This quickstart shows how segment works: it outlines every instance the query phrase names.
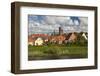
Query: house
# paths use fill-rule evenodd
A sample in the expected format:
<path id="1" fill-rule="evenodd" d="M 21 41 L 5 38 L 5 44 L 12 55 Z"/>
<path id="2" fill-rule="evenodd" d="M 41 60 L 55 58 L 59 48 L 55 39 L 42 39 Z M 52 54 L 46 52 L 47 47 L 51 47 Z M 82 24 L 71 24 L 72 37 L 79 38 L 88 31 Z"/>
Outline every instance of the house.
<path id="1" fill-rule="evenodd" d="M 39 46 L 43 45 L 43 39 L 41 38 L 37 38 L 35 41 L 35 46 Z"/>
<path id="2" fill-rule="evenodd" d="M 65 38 L 64 43 L 67 43 L 69 38 L 70 38 L 70 37 L 72 33 L 67 33 L 69 34 L 65 35 Z"/>
<path id="3" fill-rule="evenodd" d="M 62 44 L 64 42 L 65 38 L 65 36 L 61 35 L 59 36 L 58 37 L 58 44 Z"/>
<path id="4" fill-rule="evenodd" d="M 77 35 L 74 31 L 73 34 L 72 32 L 68 40 L 70 42 L 75 42 L 77 39 Z"/>
<path id="5" fill-rule="evenodd" d="M 62 44 L 64 42 L 65 38 L 65 36 L 61 35 L 57 35 L 59 36 L 52 36 L 50 37 L 50 41 L 51 43 L 55 43 Z"/>
<path id="6" fill-rule="evenodd" d="M 33 42 L 31 41 L 27 43 L 29 44 L 27 45 L 29 45 L 33 46 Z"/>
<path id="7" fill-rule="evenodd" d="M 65 40 L 64 41 L 65 43 L 70 42 L 75 42 L 77 39 L 77 33 L 73 32 L 74 33 L 68 33 L 66 36 Z"/>
<path id="8" fill-rule="evenodd" d="M 43 40 L 43 42 L 48 42 L 48 37 L 50 36 L 46 34 L 32 34 L 28 36 L 28 45 L 32 45 L 33 46 L 33 45 L 38 45 L 39 43 L 38 44 L 39 40 L 41 40 L 42 41 Z M 39 38 L 39 40 L 38 39 Z M 40 38 L 42 38 L 40 39 Z M 41 40 L 41 39 L 43 39 Z M 38 41 L 38 42 L 37 41 Z"/>
<path id="9" fill-rule="evenodd" d="M 33 43 L 34 41 L 29 35 L 28 40 L 28 45 L 34 46 L 33 45 L 35 44 Z"/>
<path id="10" fill-rule="evenodd" d="M 89 40 L 88 39 L 85 33 L 83 33 L 82 36 L 83 38 L 84 36 L 85 40 Z"/>

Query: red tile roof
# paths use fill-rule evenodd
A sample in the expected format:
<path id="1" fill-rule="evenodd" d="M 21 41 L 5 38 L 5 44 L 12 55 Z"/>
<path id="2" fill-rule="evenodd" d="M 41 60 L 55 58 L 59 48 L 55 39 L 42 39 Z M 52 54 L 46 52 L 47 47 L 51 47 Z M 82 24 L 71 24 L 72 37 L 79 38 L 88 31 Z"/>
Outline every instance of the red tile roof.
<path id="1" fill-rule="evenodd" d="M 32 38 L 37 37 L 49 37 L 49 35 L 45 34 L 32 34 L 31 36 Z"/>
<path id="2" fill-rule="evenodd" d="M 28 37 L 28 42 L 34 42 L 32 41 L 36 40 L 36 38 L 40 37 L 44 38 L 48 38 L 50 36 L 46 34 L 33 34 L 29 36 Z"/>

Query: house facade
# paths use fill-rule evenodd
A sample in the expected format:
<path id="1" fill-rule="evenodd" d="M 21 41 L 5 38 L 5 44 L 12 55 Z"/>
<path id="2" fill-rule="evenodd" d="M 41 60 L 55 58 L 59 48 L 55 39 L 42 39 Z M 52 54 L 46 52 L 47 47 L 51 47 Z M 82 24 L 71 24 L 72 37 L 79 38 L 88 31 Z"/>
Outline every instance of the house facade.
<path id="1" fill-rule="evenodd" d="M 43 45 L 43 39 L 41 38 L 37 38 L 35 41 L 35 46 L 39 46 Z"/>
<path id="2" fill-rule="evenodd" d="M 50 42 L 55 43 L 62 44 L 64 42 L 65 38 L 65 36 L 61 35 L 57 36 L 51 36 L 50 41 Z"/>
<path id="3" fill-rule="evenodd" d="M 72 33 L 71 34 L 68 40 L 70 42 L 75 42 L 77 40 L 77 36 L 74 32 Z"/>
<path id="4" fill-rule="evenodd" d="M 88 39 L 85 33 L 82 34 L 82 36 L 86 39 L 84 40 L 88 40 Z"/>

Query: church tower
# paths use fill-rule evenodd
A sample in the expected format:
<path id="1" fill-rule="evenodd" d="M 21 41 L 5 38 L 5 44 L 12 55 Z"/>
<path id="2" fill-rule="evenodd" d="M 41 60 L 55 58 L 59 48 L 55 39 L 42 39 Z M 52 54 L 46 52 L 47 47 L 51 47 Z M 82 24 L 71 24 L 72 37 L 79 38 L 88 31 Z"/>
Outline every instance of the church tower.
<path id="1" fill-rule="evenodd" d="M 60 26 L 59 28 L 59 35 L 62 35 L 63 34 L 63 30 Z"/>

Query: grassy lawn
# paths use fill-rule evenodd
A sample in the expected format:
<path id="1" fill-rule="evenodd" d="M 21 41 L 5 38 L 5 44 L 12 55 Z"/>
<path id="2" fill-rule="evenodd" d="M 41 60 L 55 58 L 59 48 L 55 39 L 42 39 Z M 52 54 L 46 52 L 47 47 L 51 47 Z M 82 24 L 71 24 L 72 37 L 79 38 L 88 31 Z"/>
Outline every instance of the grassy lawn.
<path id="1" fill-rule="evenodd" d="M 78 58 L 87 58 L 87 51 L 88 53 L 87 48 L 88 50 L 87 46 L 73 46 L 59 45 L 47 45 L 43 46 L 28 46 L 28 59 L 31 60 L 40 60 L 55 59 L 68 59 L 73 58 L 71 59 Z"/>

